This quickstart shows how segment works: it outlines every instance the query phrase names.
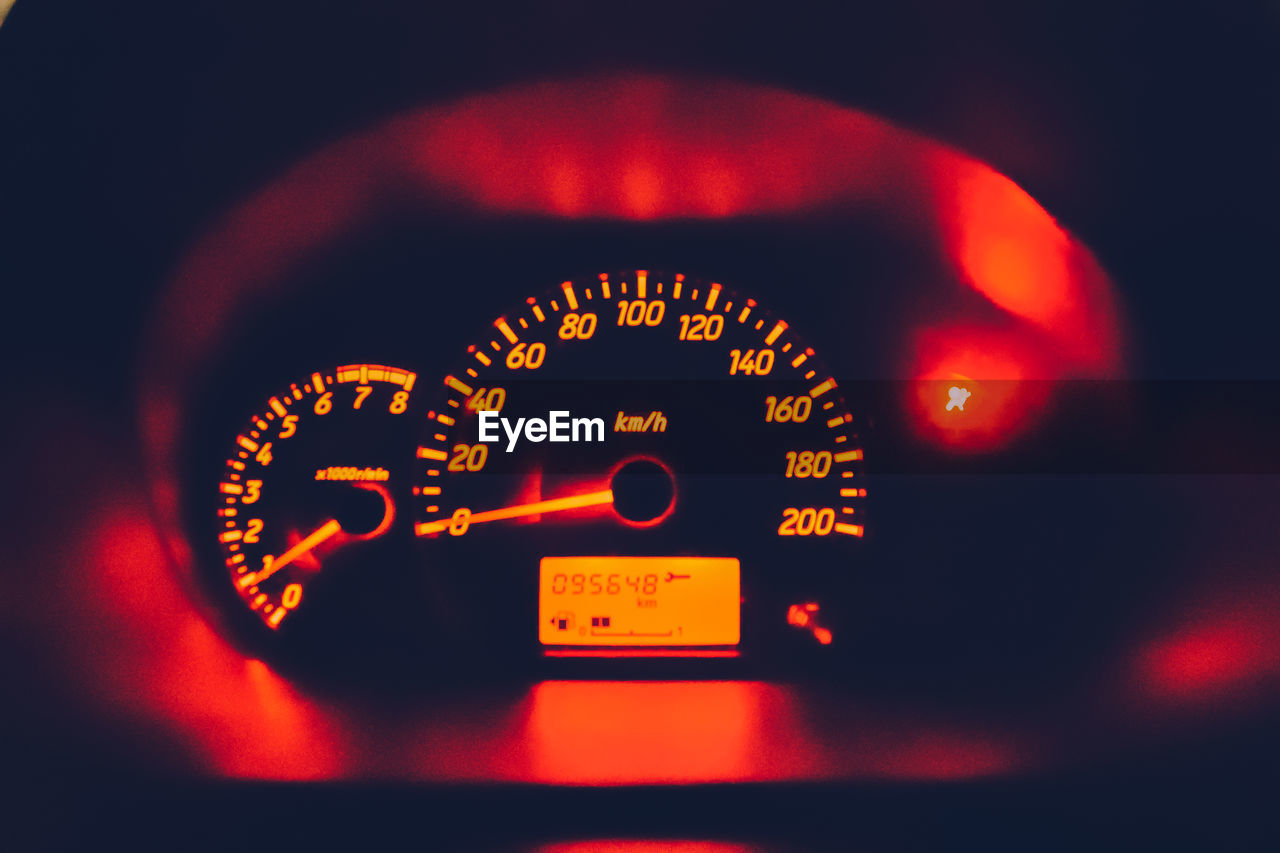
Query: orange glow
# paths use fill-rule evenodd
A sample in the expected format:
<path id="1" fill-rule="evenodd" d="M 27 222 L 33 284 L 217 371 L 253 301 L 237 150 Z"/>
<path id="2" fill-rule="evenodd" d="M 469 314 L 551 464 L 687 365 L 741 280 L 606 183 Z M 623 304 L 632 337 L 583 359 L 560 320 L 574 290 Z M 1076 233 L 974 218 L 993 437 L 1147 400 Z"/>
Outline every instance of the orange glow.
<path id="1" fill-rule="evenodd" d="M 1243 697 L 1280 678 L 1280 623 L 1273 617 L 1280 602 L 1280 590 L 1273 586 L 1252 587 L 1207 606 L 1197 603 L 1192 614 L 1144 645 L 1137 655 L 1137 683 L 1145 696 L 1179 704 L 1191 704 L 1233 697 Z"/>
<path id="2" fill-rule="evenodd" d="M 144 363 L 142 417 L 152 488 L 168 552 L 188 574 L 193 562 L 180 526 L 179 404 L 250 298 L 283 297 L 284 282 L 325 250 L 411 200 L 452 217 L 523 216 L 618 219 L 709 218 L 787 214 L 825 208 L 883 215 L 937 236 L 966 283 L 955 327 L 914 350 L 919 376 L 988 379 L 1015 365 L 1026 378 L 1058 377 L 1071 370 L 1104 372 L 1120 362 L 1109 283 L 1083 249 L 1006 178 L 960 154 L 850 107 L 755 85 L 644 74 L 513 87 L 417 110 L 330 146 L 296 165 L 217 224 L 181 263 Z M 830 710 L 842 724 L 825 729 L 787 687 L 747 682 L 700 684 L 547 683 L 536 686 L 509 719 L 463 707 L 444 720 L 388 724 L 293 690 L 268 669 L 229 648 L 194 610 L 175 576 L 157 570 L 139 585 L 137 567 L 162 565 L 165 558 L 137 495 L 128 492 L 134 471 L 118 471 L 113 481 L 69 484 L 66 493 L 107 494 L 90 536 L 65 562 L 62 582 L 44 584 L 61 631 L 50 635 L 108 713 L 133 718 L 208 772 L 246 778 L 505 778 L 550 784 L 751 781 L 811 778 L 945 779 L 1011 772 L 1028 765 L 1011 736 L 948 726 L 945 721 L 869 715 L 851 702 Z M 1020 431 L 1027 414 L 1003 413 L 988 427 L 953 429 L 930 397 L 920 427 L 956 447 L 993 446 Z M 1157 686 L 1206 668 L 1163 665 L 1155 652 L 1146 673 Z M 1000 411 L 975 397 L 972 411 Z M 97 457 L 111 459 L 120 448 L 101 447 Z M 453 376 L 454 390 L 472 390 Z"/>
<path id="3" fill-rule="evenodd" d="M 522 736 L 529 752 L 528 780 L 552 784 L 658 784 L 836 778 L 930 780 L 975 778 L 1004 773 L 1026 765 L 1028 758 L 1009 736 L 938 727 L 897 715 L 878 717 L 850 704 L 832 717 L 841 723 L 833 728 L 808 712 L 806 699 L 790 687 L 753 681 L 700 682 L 545 681 L 533 687 L 528 718 Z"/>
<path id="4" fill-rule="evenodd" d="M 364 534 L 352 534 L 344 533 L 340 536 L 343 542 L 372 540 L 384 535 L 391 527 L 394 522 L 396 514 L 394 502 L 388 488 L 379 483 L 369 482 L 352 483 L 354 487 L 374 492 L 380 496 L 383 502 L 383 517 L 375 528 Z"/>
<path id="5" fill-rule="evenodd" d="M 788 624 L 799 628 L 807 628 L 818 643 L 822 645 L 830 645 L 833 641 L 833 635 L 830 630 L 820 625 L 820 606 L 816 603 L 810 602 L 802 605 L 794 604 L 788 608 L 787 617 Z"/>
<path id="6" fill-rule="evenodd" d="M 155 572 L 139 585 L 136 567 L 164 565 L 165 557 L 144 506 L 117 492 L 94 516 L 87 533 L 61 565 L 76 572 L 76 582 L 57 585 L 83 604 L 61 603 L 63 631 L 59 634 L 68 667 L 76 667 L 113 714 L 133 718 L 152 732 L 172 732 L 173 738 L 162 737 L 171 760 L 186 755 L 199 771 L 248 778 L 289 780 L 334 778 L 344 772 L 346 747 L 340 736 L 341 728 L 262 662 L 247 658 L 227 644 L 190 605 L 186 590 L 168 572 Z"/>
<path id="7" fill-rule="evenodd" d="M 653 518 L 642 521 L 625 518 L 615 510 L 614 517 L 626 526 L 636 528 L 646 528 L 655 527 L 663 523 L 672 516 L 678 501 L 679 491 L 676 485 L 676 478 L 670 467 L 664 462 L 656 457 L 646 454 L 632 454 L 620 460 L 611 467 L 606 478 L 606 482 L 612 483 L 614 477 L 626 466 L 636 461 L 650 462 L 660 467 L 666 474 L 672 485 L 672 495 L 669 503 L 663 512 Z M 653 411 L 650 415 L 662 416 L 661 412 Z"/>
<path id="8" fill-rule="evenodd" d="M 850 701 L 815 716 L 813 701 L 792 686 L 752 682 L 542 682 L 521 698 L 478 693 L 442 696 L 432 715 L 384 714 L 369 705 L 310 695 L 281 678 L 269 666 L 230 647 L 196 611 L 173 575 L 156 571 L 139 585 L 136 567 L 162 565 L 164 555 L 141 500 L 117 487 L 93 509 L 87 535 L 44 564 L 45 571 L 16 574 L 33 580 L 19 592 L 60 618 L 47 626 L 42 642 L 57 658 L 49 673 L 101 713 L 129 721 L 158 747 L 154 755 L 141 751 L 139 762 L 176 762 L 196 773 L 243 779 L 300 780 L 314 779 L 503 780 L 539 784 L 653 784 L 846 778 L 891 779 L 961 778 L 1003 773 L 1025 765 L 1019 751 L 1006 735 L 952 728 L 896 713 L 874 714 Z"/>
<path id="9" fill-rule="evenodd" d="M 471 96 L 405 113 L 379 127 L 336 143 L 299 164 L 226 217 L 200 241 L 180 266 L 146 365 L 142 419 L 171 551 L 186 554 L 177 525 L 180 484 L 164 477 L 177 466 L 176 404 L 249 293 L 267 294 L 316 253 L 386 216 L 407 196 L 453 217 L 500 215 L 619 219 L 692 219 L 787 214 L 832 207 L 888 215 L 908 228 L 937 237 L 963 279 L 996 306 L 1028 324 L 1043 341 L 1049 377 L 1075 370 L 1106 374 L 1121 364 L 1119 331 L 1110 283 L 1086 251 L 1015 184 L 982 163 L 853 108 L 782 90 L 704 78 L 625 74 L 542 82 Z"/>
<path id="10" fill-rule="evenodd" d="M 621 648 L 599 649 L 550 648 L 543 651 L 543 656 L 550 658 L 735 658 L 740 656 L 740 652 L 734 649 L 693 649 L 652 647 L 654 648 Z"/>
<path id="11" fill-rule="evenodd" d="M 938 181 L 937 191 L 940 221 L 947 246 L 966 282 L 996 305 L 1046 331 L 1067 360 L 1077 366 L 1105 372 L 1115 369 L 1120 357 L 1116 310 L 1104 277 L 1089 253 L 1066 233 L 1040 205 L 1010 179 L 972 161 L 954 161 L 946 164 L 947 175 Z"/>
<path id="12" fill-rule="evenodd" d="M 1203 627 L 1178 634 L 1159 643 L 1147 651 L 1146 666 L 1152 686 L 1172 693 L 1189 694 L 1221 691 L 1255 675 L 1263 661 L 1264 650 L 1259 636 L 1246 625 L 1228 624 Z"/>
<path id="13" fill-rule="evenodd" d="M 619 784 L 693 782 L 709 779 L 740 779 L 752 776 L 753 751 L 769 697 L 779 689 L 752 682 L 553 682 L 541 682 L 534 689 L 527 734 L 535 776 L 543 781 L 578 784 Z"/>
<path id="14" fill-rule="evenodd" d="M 737 645 L 740 634 L 739 561 L 735 558 L 674 557 L 544 557 L 540 562 L 539 607 L 539 641 L 544 645 L 637 646 L 686 646 Z"/>
<path id="15" fill-rule="evenodd" d="M 361 384 L 368 384 L 372 382 L 385 382 L 402 386 L 405 391 L 411 391 L 417 379 L 416 373 L 390 366 L 363 363 L 340 366 L 335 371 L 337 383 L 357 382 Z M 318 374 L 313 374 L 313 384 L 315 384 L 317 393 L 324 394 L 324 386 Z"/>
<path id="16" fill-rule="evenodd" d="M 1007 443 L 1036 422 L 1047 404 L 1052 383 L 1046 379 L 1052 374 L 1041 352 L 1024 333 L 973 326 L 951 326 L 931 329 L 916 335 L 914 374 L 916 381 L 911 383 L 905 403 L 912 415 L 909 423 L 923 436 L 957 451 L 986 451 Z M 953 404 L 952 387 L 968 393 L 962 408 Z"/>
<path id="17" fill-rule="evenodd" d="M 636 839 L 591 839 L 543 844 L 533 849 L 537 853 L 751 853 L 763 849 L 752 845 L 734 842 L 667 839 L 656 840 Z"/>
<path id="18" fill-rule="evenodd" d="M 262 582 L 300 556 L 309 552 L 341 531 L 341 525 L 337 520 L 331 519 L 300 541 L 292 546 L 257 573 L 249 573 L 240 583 L 243 587 Z"/>
<path id="19" fill-rule="evenodd" d="M 526 517 L 576 509 L 610 505 L 613 503 L 613 492 L 607 489 L 584 494 L 520 504 L 468 514 L 469 524 Z M 415 526 L 415 531 L 420 535 L 437 533 L 449 528 L 452 522 L 448 520 L 421 523 Z"/>

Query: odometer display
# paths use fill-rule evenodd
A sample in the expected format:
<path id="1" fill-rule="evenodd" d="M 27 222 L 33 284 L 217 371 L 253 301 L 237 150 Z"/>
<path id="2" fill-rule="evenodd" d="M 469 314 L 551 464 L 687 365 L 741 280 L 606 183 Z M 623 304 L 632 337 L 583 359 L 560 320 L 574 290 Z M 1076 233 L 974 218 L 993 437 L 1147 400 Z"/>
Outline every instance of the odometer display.
<path id="1" fill-rule="evenodd" d="M 653 557 L 547 557 L 540 563 L 539 638 L 544 645 L 653 646 L 736 646 L 740 638 L 740 593 L 739 560 L 729 558 Z"/>

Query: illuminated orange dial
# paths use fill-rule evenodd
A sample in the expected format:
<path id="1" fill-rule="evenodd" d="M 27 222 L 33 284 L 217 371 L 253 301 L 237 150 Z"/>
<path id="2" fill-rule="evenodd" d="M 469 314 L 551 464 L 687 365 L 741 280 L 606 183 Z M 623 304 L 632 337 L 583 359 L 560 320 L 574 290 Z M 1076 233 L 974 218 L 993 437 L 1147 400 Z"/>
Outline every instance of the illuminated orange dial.
<path id="1" fill-rule="evenodd" d="M 638 270 L 561 283 L 493 321 L 489 334 L 468 348 L 466 358 L 441 380 L 441 441 L 420 447 L 417 483 L 426 497 L 415 509 L 414 533 L 432 542 L 439 565 L 454 567 L 456 588 L 488 613 L 485 633 L 526 631 L 546 647 L 625 646 L 671 655 L 682 649 L 735 649 L 745 641 L 753 591 L 808 597 L 822 586 L 820 573 L 848 572 L 854 544 L 865 535 L 862 443 L 836 378 L 784 320 L 720 283 Z M 513 584 L 538 607 L 538 626 L 493 590 Z M 688 583 L 660 581 L 627 591 L 628 579 L 671 576 Z M 787 626 L 785 605 L 772 617 L 779 627 Z M 608 618 L 612 631 L 590 621 Z"/>
<path id="2" fill-rule="evenodd" d="M 385 424 L 409 417 L 417 378 L 414 372 L 378 364 L 353 364 L 318 372 L 270 397 L 261 413 L 251 417 L 235 440 L 218 485 L 218 539 L 231 582 L 246 606 L 274 631 L 309 602 L 315 584 L 393 526 L 396 516 L 393 490 L 404 480 L 407 450 L 379 440 Z"/>

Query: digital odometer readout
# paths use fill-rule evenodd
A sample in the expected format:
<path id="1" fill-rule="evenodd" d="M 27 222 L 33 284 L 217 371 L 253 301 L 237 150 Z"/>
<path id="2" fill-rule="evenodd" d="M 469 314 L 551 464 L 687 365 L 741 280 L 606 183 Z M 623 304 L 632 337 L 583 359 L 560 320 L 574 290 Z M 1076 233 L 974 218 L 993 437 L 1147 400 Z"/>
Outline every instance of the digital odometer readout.
<path id="1" fill-rule="evenodd" d="M 740 639 L 740 564 L 736 558 L 602 556 L 598 557 L 546 557 L 540 561 L 539 607 L 539 637 L 542 645 L 609 646 L 736 646 Z"/>

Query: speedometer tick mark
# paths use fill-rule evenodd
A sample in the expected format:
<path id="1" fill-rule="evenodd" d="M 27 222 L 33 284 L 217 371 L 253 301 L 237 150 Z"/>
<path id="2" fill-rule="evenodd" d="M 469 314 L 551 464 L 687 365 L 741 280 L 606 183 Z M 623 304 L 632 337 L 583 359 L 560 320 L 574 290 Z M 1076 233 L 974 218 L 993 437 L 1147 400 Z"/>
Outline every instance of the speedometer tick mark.
<path id="1" fill-rule="evenodd" d="M 507 322 L 505 318 L 500 317 L 494 323 L 495 327 L 499 330 L 509 343 L 515 344 L 520 340 Z"/>
<path id="2" fill-rule="evenodd" d="M 836 385 L 834 378 L 828 378 L 810 390 L 809 394 L 812 398 L 816 398 L 833 389 Z"/>
<path id="3" fill-rule="evenodd" d="M 464 382 L 451 375 L 447 375 L 443 383 L 450 388 L 465 396 L 471 395 L 473 391 L 472 386 L 468 385 Z"/>

